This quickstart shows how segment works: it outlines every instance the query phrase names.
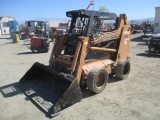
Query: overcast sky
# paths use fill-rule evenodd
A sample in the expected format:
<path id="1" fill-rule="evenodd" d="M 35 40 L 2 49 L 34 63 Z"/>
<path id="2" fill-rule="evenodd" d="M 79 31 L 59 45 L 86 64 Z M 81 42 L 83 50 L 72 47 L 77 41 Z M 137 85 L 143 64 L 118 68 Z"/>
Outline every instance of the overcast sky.
<path id="1" fill-rule="evenodd" d="M 32 20 L 38 18 L 65 18 L 66 16 L 65 12 L 67 11 L 79 9 L 86 9 L 88 5 L 90 2 L 90 0 L 0 0 L 0 16 L 13 16 L 17 21 L 21 21 Z M 101 6 L 105 6 L 110 10 L 108 11 L 113 12 L 118 15 L 122 13 L 125 13 L 128 17 L 129 20 L 135 19 L 139 19 L 151 17 L 155 17 L 155 7 L 160 7 L 160 0 L 94 0 L 95 4 L 93 8 L 92 6 L 88 9 L 93 10 L 99 10 L 100 5 Z"/>

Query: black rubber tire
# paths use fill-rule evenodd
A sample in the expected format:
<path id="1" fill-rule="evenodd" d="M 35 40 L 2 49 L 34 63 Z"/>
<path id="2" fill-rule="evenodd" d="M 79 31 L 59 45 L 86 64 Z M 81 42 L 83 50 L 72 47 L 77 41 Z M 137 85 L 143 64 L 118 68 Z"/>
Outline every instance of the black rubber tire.
<path id="1" fill-rule="evenodd" d="M 39 48 L 38 51 L 38 53 L 43 53 L 44 52 L 43 48 Z"/>
<path id="2" fill-rule="evenodd" d="M 120 60 L 117 64 L 117 66 L 115 68 L 115 73 L 116 77 L 122 80 L 126 79 L 128 77 L 130 70 L 130 62 L 126 60 Z"/>
<path id="3" fill-rule="evenodd" d="M 35 50 L 31 49 L 31 50 L 33 53 L 37 53 L 38 51 L 39 50 Z"/>
<path id="4" fill-rule="evenodd" d="M 45 54 L 46 53 L 50 50 L 49 49 L 48 47 L 44 49 Z"/>
<path id="5" fill-rule="evenodd" d="M 105 88 L 107 84 L 109 75 L 108 76 L 108 71 L 107 73 L 106 69 L 98 68 L 92 68 L 87 77 L 87 83 L 86 81 L 88 89 L 95 93 L 99 93 L 103 91 Z M 97 79 L 98 81 L 99 82 L 96 81 Z"/>
<path id="6" fill-rule="evenodd" d="M 50 42 L 48 41 L 43 41 L 43 46 L 42 44 L 43 48 L 42 46 L 43 51 L 41 52 L 47 53 L 49 50 Z"/>
<path id="7" fill-rule="evenodd" d="M 156 48 L 152 46 L 150 48 L 149 46 L 149 51 L 152 52 L 156 52 Z"/>
<path id="8" fill-rule="evenodd" d="M 33 49 L 29 49 L 34 53 L 35 51 Z"/>

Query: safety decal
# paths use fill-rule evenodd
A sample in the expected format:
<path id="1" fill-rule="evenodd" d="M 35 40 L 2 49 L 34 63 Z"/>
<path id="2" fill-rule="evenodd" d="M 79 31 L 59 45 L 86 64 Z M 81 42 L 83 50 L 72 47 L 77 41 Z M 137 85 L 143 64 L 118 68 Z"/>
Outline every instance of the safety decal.
<path id="1" fill-rule="evenodd" d="M 127 38 L 124 38 L 124 44 L 127 44 L 127 41 L 131 39 Z"/>
<path id="2" fill-rule="evenodd" d="M 125 41 L 131 40 L 128 38 L 124 38 L 124 42 Z"/>
<path id="3" fill-rule="evenodd" d="M 130 34 L 130 31 L 124 31 L 124 34 Z"/>

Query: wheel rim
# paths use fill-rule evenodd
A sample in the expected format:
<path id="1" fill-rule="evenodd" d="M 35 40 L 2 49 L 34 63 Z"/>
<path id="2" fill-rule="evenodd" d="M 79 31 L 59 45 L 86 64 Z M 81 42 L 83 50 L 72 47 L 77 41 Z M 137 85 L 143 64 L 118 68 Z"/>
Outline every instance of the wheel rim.
<path id="1" fill-rule="evenodd" d="M 151 50 L 150 51 L 154 52 L 155 50 L 153 47 L 149 49 Z"/>
<path id="2" fill-rule="evenodd" d="M 106 78 L 105 80 L 106 76 L 102 73 L 103 74 L 99 74 L 96 78 L 95 83 L 96 87 L 100 87 L 104 85 L 105 83 Z"/>

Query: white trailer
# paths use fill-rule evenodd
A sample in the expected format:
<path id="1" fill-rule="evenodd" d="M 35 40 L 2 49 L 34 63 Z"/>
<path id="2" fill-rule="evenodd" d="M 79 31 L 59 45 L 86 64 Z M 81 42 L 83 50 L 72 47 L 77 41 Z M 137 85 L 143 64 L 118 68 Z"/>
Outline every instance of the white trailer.
<path id="1" fill-rule="evenodd" d="M 15 21 L 15 19 L 13 17 L 9 16 L 4 16 L 0 17 L 0 35 L 4 35 L 7 34 L 5 35 L 10 34 L 9 25 L 9 21 Z"/>

